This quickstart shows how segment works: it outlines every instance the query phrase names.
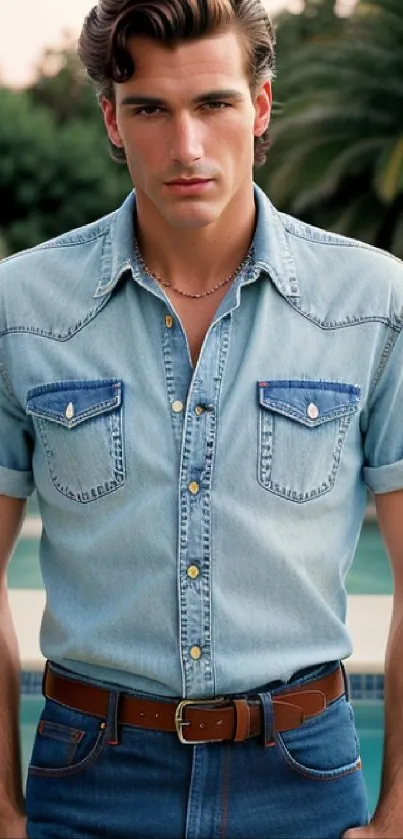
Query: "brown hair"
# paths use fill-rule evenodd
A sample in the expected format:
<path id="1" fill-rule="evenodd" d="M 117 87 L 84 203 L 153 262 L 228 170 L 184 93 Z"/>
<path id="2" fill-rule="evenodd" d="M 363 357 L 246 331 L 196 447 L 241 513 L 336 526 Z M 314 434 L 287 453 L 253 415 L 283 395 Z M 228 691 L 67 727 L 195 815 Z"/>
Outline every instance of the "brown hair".
<path id="1" fill-rule="evenodd" d="M 99 0 L 85 19 L 78 45 L 79 56 L 90 78 L 95 84 L 98 96 L 114 101 L 114 83 L 128 81 L 135 73 L 134 63 L 127 49 L 128 39 L 141 35 L 172 47 L 182 42 L 197 39 L 235 25 L 243 35 L 247 46 L 248 75 L 252 92 L 274 75 L 275 61 L 275 38 L 272 24 L 261 0 Z M 270 145 L 267 132 L 255 141 L 255 165 L 263 165 Z M 126 161 L 124 150 L 112 145 L 112 157 L 119 162 Z"/>

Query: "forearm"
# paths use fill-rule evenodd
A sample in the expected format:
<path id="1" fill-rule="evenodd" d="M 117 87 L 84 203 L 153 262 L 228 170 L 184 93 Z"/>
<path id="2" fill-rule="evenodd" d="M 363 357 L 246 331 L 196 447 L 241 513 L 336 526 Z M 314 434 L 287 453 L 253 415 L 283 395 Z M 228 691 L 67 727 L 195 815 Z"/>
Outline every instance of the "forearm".
<path id="1" fill-rule="evenodd" d="M 403 835 L 403 679 L 402 663 L 403 643 L 403 597 L 395 594 L 394 605 L 385 661 L 385 724 L 384 749 L 381 789 L 378 805 L 368 827 L 352 828 L 343 835 L 343 839 L 400 839 Z"/>
<path id="2" fill-rule="evenodd" d="M 403 832 L 403 677 L 402 659 L 403 653 L 403 603 L 401 598 L 395 598 L 395 602 L 388 641 L 385 664 L 385 723 L 384 752 L 380 798 L 377 810 L 377 815 L 382 817 L 383 822 L 400 823 Z"/>
<path id="3" fill-rule="evenodd" d="M 19 731 L 20 660 L 17 640 L 12 620 L 5 588 L 2 588 L 0 594 L 0 656 L 1 668 L 0 693 L 0 836 L 6 835 L 6 828 L 10 819 L 14 818 L 17 813 L 23 814 L 23 803 Z"/>

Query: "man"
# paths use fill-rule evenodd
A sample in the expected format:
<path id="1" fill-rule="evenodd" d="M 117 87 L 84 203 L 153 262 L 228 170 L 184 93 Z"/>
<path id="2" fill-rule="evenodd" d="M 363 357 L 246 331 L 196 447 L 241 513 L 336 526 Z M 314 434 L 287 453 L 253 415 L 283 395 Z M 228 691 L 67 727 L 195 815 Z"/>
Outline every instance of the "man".
<path id="1" fill-rule="evenodd" d="M 0 522 L 3 586 L 0 639 L 2 659 L 1 706 L 0 833 L 7 837 L 173 837 L 180 839 L 299 837 L 398 837 L 403 832 L 401 678 L 403 575 L 401 526 L 403 509 L 402 356 L 403 271 L 400 262 L 367 246 L 313 228 L 278 213 L 252 182 L 253 163 L 264 153 L 270 114 L 274 50 L 273 31 L 259 0 L 100 0 L 85 22 L 80 42 L 80 56 L 96 84 L 114 155 L 126 159 L 136 192 L 113 215 L 4 262 L 1 267 Z M 370 823 L 352 712 L 339 662 L 352 652 L 344 622 L 346 601 L 344 582 L 362 523 L 368 486 L 376 493 L 378 515 L 395 575 L 394 611 L 386 667 L 386 739 L 381 802 Z M 36 486 L 43 522 L 41 561 L 47 596 L 40 643 L 48 662 L 43 685 L 47 699 L 32 752 L 24 813 L 17 742 L 18 656 L 5 593 L 5 569 L 24 514 L 24 500 Z"/>

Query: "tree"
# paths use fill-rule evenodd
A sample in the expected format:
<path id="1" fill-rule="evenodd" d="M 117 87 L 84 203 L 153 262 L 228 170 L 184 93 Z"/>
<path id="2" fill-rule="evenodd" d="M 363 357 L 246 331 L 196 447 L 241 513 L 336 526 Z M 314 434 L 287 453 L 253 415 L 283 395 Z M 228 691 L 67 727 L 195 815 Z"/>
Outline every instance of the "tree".
<path id="1" fill-rule="evenodd" d="M 278 45 L 278 61 L 280 66 L 292 55 L 295 49 L 315 39 L 321 43 L 325 43 L 339 33 L 342 29 L 344 24 L 343 19 L 338 16 L 336 12 L 337 0 L 305 0 L 302 11 L 298 13 L 283 12 L 278 15 L 276 21 L 279 34 Z"/>
<path id="2" fill-rule="evenodd" d="M 58 124 L 62 125 L 72 120 L 80 119 L 98 124 L 102 130 L 99 108 L 94 90 L 77 55 L 75 39 L 66 32 L 64 42 L 60 48 L 46 48 L 37 67 L 35 79 L 28 89 L 34 103 L 45 107 L 52 112 Z"/>
<path id="3" fill-rule="evenodd" d="M 280 208 L 312 222 L 365 240 L 403 257 L 403 5 L 400 0 L 360 0 L 353 13 L 329 39 L 324 50 L 323 42 L 312 36 L 291 54 L 283 55 L 279 70 L 279 82 L 277 91 L 285 105 L 275 118 L 272 130 L 273 147 L 259 180 Z"/>
<path id="4" fill-rule="evenodd" d="M 108 142 L 94 94 L 77 70 L 77 63 L 73 55 L 63 52 L 53 75 L 42 74 L 29 90 L 13 91 L 0 87 L 0 188 L 2 199 L 0 210 L 0 236 L 4 249 L 9 253 L 32 246 L 69 229 L 83 225 L 115 209 L 131 189 L 131 183 L 126 168 L 115 163 L 110 159 Z"/>

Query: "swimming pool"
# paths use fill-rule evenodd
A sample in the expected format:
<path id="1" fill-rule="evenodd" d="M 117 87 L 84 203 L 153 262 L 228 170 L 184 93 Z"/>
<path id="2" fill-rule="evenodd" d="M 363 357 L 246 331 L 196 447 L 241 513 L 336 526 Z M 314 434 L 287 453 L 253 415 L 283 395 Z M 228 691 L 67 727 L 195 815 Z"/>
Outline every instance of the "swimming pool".
<path id="1" fill-rule="evenodd" d="M 355 701 L 354 708 L 358 732 L 360 741 L 364 775 L 368 790 L 371 811 L 375 809 L 380 785 L 383 731 L 383 703 L 378 701 Z M 25 778 L 36 726 L 43 704 L 42 697 L 23 695 L 21 706 L 21 729 L 23 772 Z"/>

